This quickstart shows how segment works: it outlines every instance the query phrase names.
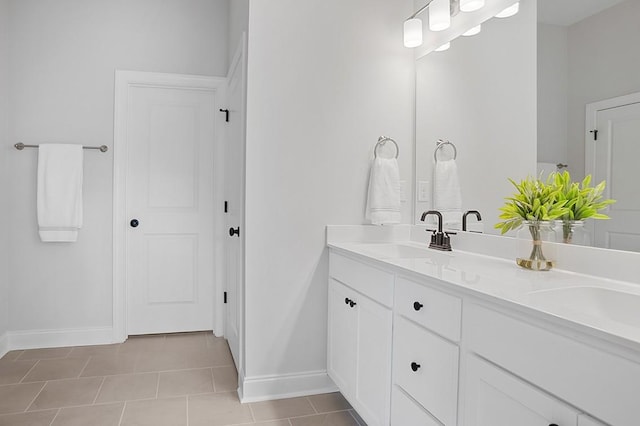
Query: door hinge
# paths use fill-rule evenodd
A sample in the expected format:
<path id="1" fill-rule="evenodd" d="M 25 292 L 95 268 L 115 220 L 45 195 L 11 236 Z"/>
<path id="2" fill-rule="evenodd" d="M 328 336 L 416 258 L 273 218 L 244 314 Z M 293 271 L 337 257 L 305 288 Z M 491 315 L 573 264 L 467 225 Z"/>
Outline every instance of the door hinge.
<path id="1" fill-rule="evenodd" d="M 228 122 L 229 122 L 229 110 L 227 109 L 221 109 L 218 111 L 226 113 L 225 114 L 225 121 Z"/>
<path id="2" fill-rule="evenodd" d="M 594 141 L 597 141 L 598 139 L 598 130 L 596 129 L 592 130 L 589 132 L 592 133 L 594 138 Z"/>
<path id="3" fill-rule="evenodd" d="M 223 294 L 223 303 L 226 304 L 227 302 L 227 294 L 226 290 Z"/>
<path id="4" fill-rule="evenodd" d="M 228 213 L 228 201 L 225 201 L 224 204 L 224 213 Z"/>

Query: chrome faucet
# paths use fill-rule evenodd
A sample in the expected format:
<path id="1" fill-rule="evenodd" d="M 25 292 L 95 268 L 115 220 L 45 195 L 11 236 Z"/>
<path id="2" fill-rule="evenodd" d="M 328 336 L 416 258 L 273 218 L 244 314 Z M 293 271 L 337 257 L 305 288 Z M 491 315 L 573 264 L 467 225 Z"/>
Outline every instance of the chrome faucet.
<path id="1" fill-rule="evenodd" d="M 475 215 L 478 221 L 482 220 L 480 212 L 476 210 L 469 210 L 464 213 L 462 217 L 462 229 L 463 231 L 467 231 L 467 217 L 470 213 L 471 214 Z"/>
<path id="2" fill-rule="evenodd" d="M 437 231 L 433 230 L 429 247 L 430 248 L 443 251 L 451 251 L 450 239 L 450 235 L 456 233 L 448 232 L 443 232 L 443 220 L 442 215 L 439 211 L 435 210 L 431 210 L 423 213 L 421 217 L 421 220 L 423 223 L 428 215 L 434 215 L 438 218 L 437 223 Z"/>

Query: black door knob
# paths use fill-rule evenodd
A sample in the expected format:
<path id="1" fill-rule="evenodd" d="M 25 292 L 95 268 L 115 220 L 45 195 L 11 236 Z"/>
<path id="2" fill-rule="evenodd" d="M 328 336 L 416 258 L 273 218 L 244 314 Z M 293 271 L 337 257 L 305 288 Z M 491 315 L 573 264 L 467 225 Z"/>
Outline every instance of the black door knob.
<path id="1" fill-rule="evenodd" d="M 413 303 L 413 307 L 415 311 L 419 311 L 424 305 L 417 301 Z"/>
<path id="2" fill-rule="evenodd" d="M 239 237 L 240 231 L 239 227 L 235 228 L 229 228 L 229 234 L 230 236 L 234 236 L 235 235 Z"/>
<path id="3" fill-rule="evenodd" d="M 352 300 L 350 300 L 349 304 L 352 309 L 357 303 Z"/>
<path id="4" fill-rule="evenodd" d="M 139 221 L 136 219 L 132 219 L 130 222 L 130 226 L 134 228 L 138 227 L 139 225 Z"/>
<path id="5" fill-rule="evenodd" d="M 413 362 L 412 361 L 411 366 L 412 371 L 416 372 L 421 366 L 422 365 L 415 363 L 417 362 Z"/>
<path id="6" fill-rule="evenodd" d="M 345 298 L 345 304 L 349 305 L 349 304 L 351 300 L 349 298 Z"/>

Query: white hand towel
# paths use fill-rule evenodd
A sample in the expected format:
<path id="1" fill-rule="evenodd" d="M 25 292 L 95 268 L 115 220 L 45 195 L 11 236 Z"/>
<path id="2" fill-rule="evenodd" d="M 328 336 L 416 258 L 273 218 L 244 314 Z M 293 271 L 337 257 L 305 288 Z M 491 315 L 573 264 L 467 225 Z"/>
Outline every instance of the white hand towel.
<path id="1" fill-rule="evenodd" d="M 443 225 L 454 226 L 461 223 L 462 198 L 457 169 L 457 165 L 454 159 L 449 160 L 439 161 L 435 162 L 434 177 L 434 208 L 442 213 L 443 217 Z"/>
<path id="2" fill-rule="evenodd" d="M 77 240 L 77 231 L 82 227 L 83 215 L 82 206 L 83 152 L 82 145 L 62 144 L 41 144 L 39 147 L 37 181 L 37 213 L 40 239 L 44 242 L 73 242 Z"/>
<path id="3" fill-rule="evenodd" d="M 377 225 L 399 223 L 401 222 L 400 204 L 400 177 L 398 163 L 395 158 L 375 158 L 371 168 L 365 218 L 373 224 Z"/>

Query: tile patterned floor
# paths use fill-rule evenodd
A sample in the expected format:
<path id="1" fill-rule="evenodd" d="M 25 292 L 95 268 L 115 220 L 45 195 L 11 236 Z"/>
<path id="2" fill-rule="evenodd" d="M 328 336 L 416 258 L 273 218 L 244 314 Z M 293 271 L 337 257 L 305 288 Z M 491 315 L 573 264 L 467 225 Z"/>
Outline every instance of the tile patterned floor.
<path id="1" fill-rule="evenodd" d="M 213 426 L 236 425 L 288 426 L 360 426 L 364 424 L 343 397 L 337 393 L 245 404 L 240 404 L 236 393 L 237 375 L 226 341 L 207 333 L 176 334 L 132 337 L 122 344 L 66 348 L 38 349 L 10 352 L 0 360 L 0 426 Z"/>

